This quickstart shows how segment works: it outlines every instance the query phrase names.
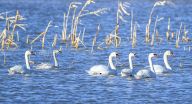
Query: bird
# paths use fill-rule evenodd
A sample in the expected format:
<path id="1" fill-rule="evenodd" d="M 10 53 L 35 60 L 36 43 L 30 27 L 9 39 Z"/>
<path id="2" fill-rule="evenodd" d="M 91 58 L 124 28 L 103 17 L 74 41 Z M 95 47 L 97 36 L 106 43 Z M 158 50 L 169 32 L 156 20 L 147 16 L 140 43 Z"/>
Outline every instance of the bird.
<path id="1" fill-rule="evenodd" d="M 132 59 L 135 58 L 136 54 L 137 53 L 131 53 L 133 52 L 129 53 L 129 68 L 125 69 L 122 69 L 121 74 L 122 77 L 131 77 L 133 73 L 131 72 L 133 72 L 133 68 Z"/>
<path id="2" fill-rule="evenodd" d="M 108 60 L 110 68 L 108 66 L 104 65 L 96 65 L 92 66 L 88 71 L 87 69 L 87 72 L 89 75 L 100 76 L 115 75 L 117 74 L 116 67 L 113 63 L 112 61 L 114 57 L 115 58 L 116 58 L 120 55 L 116 52 L 112 52 L 109 56 L 109 59 Z"/>
<path id="3" fill-rule="evenodd" d="M 150 53 L 148 56 L 148 60 L 150 67 L 150 69 L 146 68 L 140 69 L 139 71 L 134 74 L 134 77 L 137 79 L 151 78 L 155 78 L 156 77 L 156 73 L 154 71 L 153 63 L 152 62 L 152 58 L 158 57 L 156 56 L 158 55 L 154 53 Z"/>
<path id="4" fill-rule="evenodd" d="M 168 62 L 168 58 L 169 56 L 173 56 L 173 52 L 169 50 L 168 50 L 164 52 L 163 60 L 164 60 L 165 67 L 164 67 L 161 65 L 153 65 L 155 73 L 157 74 L 161 74 L 171 72 L 172 70 L 172 69 Z"/>
<path id="5" fill-rule="evenodd" d="M 9 75 L 18 74 L 24 74 L 26 71 L 31 69 L 29 61 L 31 61 L 29 59 L 30 55 L 35 55 L 35 53 L 33 51 L 29 50 L 28 49 L 25 53 L 25 65 L 24 66 L 22 65 L 16 65 L 12 67 L 9 69 L 8 70 Z"/>
<path id="6" fill-rule="evenodd" d="M 56 56 L 57 54 L 62 53 L 61 49 L 57 50 L 53 50 L 53 54 L 54 64 L 48 63 L 42 63 L 35 66 L 34 67 L 35 69 L 40 70 L 46 70 L 54 68 L 59 66 L 58 63 Z"/>

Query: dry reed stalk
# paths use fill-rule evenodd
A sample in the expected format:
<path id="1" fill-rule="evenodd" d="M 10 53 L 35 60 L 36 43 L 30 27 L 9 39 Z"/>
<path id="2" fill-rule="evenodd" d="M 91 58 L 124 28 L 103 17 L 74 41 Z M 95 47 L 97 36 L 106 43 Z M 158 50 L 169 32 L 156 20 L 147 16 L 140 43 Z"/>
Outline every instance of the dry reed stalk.
<path id="1" fill-rule="evenodd" d="M 33 40 L 32 40 L 31 44 L 32 44 L 38 39 L 42 36 L 42 48 L 44 48 L 45 38 L 46 35 L 50 26 L 51 26 L 52 21 L 49 21 L 49 22 L 45 30 L 46 31 L 44 31 Z"/>
<path id="2" fill-rule="evenodd" d="M 63 19 L 64 17 L 63 21 L 64 20 L 63 24 L 62 37 L 63 42 L 65 43 L 67 39 L 66 40 L 67 36 L 66 37 L 67 33 L 68 21 L 68 20 L 70 12 L 73 6 L 74 2 L 71 2 L 68 8 L 67 16 L 64 12 L 64 15 Z"/>
<path id="3" fill-rule="evenodd" d="M 87 6 L 93 3 L 96 3 L 92 0 L 87 0 L 80 10 L 75 17 L 73 23 L 72 22 L 73 27 L 72 30 L 71 35 L 74 35 L 72 36 L 73 38 L 71 39 L 74 39 L 74 36 L 76 38 L 77 31 L 80 18 L 84 16 L 91 15 L 93 14 L 99 16 L 99 13 L 102 13 L 106 11 L 108 9 L 104 8 L 101 8 L 95 11 L 91 12 L 88 11 L 88 13 L 85 13 L 83 14 L 84 11 L 87 11 L 85 10 Z"/>
<path id="4" fill-rule="evenodd" d="M 91 53 L 93 53 L 93 50 L 96 43 L 98 34 L 99 34 L 100 28 L 100 23 L 97 28 L 97 30 L 94 38 L 93 39 L 92 44 L 92 48 Z"/>
<path id="5" fill-rule="evenodd" d="M 56 47 L 57 41 L 57 34 L 55 34 L 54 39 L 52 45 L 52 47 Z"/>
<path id="6" fill-rule="evenodd" d="M 66 30 L 67 32 L 66 28 L 67 30 L 66 25 L 66 17 L 64 12 L 63 21 L 63 25 L 62 36 L 62 40 L 65 44 L 66 40 Z"/>
<path id="7" fill-rule="evenodd" d="M 26 44 L 29 44 L 29 35 L 27 35 Z"/>
<path id="8" fill-rule="evenodd" d="M 158 20 L 158 16 L 157 16 L 155 21 L 154 30 L 152 35 L 151 46 L 155 45 L 154 44 L 155 36 L 156 32 L 156 28 Z"/>
<path id="9" fill-rule="evenodd" d="M 17 40 L 19 43 L 20 38 L 19 40 L 19 35 L 18 30 L 16 36 L 17 36 Z"/>
<path id="10" fill-rule="evenodd" d="M 150 39 L 150 27 L 152 19 L 152 15 L 155 7 L 155 5 L 154 5 L 150 13 L 149 20 L 148 19 L 148 24 L 146 26 L 146 38 L 145 39 L 146 43 L 149 43 Z"/>
<path id="11" fill-rule="evenodd" d="M 115 47 L 118 47 L 120 45 L 118 33 L 119 31 L 119 25 L 117 24 L 115 28 L 115 32 L 114 30 L 115 34 L 115 38 L 114 36 L 115 42 Z"/>
<path id="12" fill-rule="evenodd" d="M 148 22 L 146 26 L 146 35 L 145 39 L 146 43 L 149 43 L 150 41 L 150 27 L 152 20 L 152 15 L 154 11 L 155 7 L 160 6 L 164 6 L 167 2 L 168 4 L 171 3 L 165 0 L 162 1 L 159 1 L 155 2 L 155 3 L 152 8 L 150 13 Z"/>
<path id="13" fill-rule="evenodd" d="M 177 32 L 176 35 L 176 46 L 174 47 L 179 48 L 179 32 Z"/>
<path id="14" fill-rule="evenodd" d="M 119 41 L 117 37 L 118 37 L 119 31 L 119 14 L 120 8 L 120 4 L 119 0 L 118 1 L 118 7 L 116 15 L 116 21 L 115 32 L 114 30 L 115 34 L 114 33 L 115 37 L 115 47 L 118 47 L 119 45 L 119 43 L 118 45 Z"/>
<path id="15" fill-rule="evenodd" d="M 7 31 L 10 31 L 10 23 L 6 12 L 6 19 L 5 17 L 6 21 L 6 27 Z"/>
<path id="16" fill-rule="evenodd" d="M 113 40 L 112 41 L 113 37 L 112 39 L 111 35 L 107 35 L 105 39 L 105 43 L 107 46 L 108 47 L 111 45 Z"/>
<path id="17" fill-rule="evenodd" d="M 156 30 L 156 34 L 155 32 L 156 36 L 156 41 L 159 42 L 159 32 L 157 28 Z"/>
<path id="18" fill-rule="evenodd" d="M 77 28 L 79 23 L 79 19 L 82 13 L 89 4 L 93 3 L 93 1 L 91 0 L 87 0 L 77 15 L 74 20 L 73 31 L 71 35 L 74 35 L 71 37 L 75 38 L 76 36 Z"/>
<path id="19" fill-rule="evenodd" d="M 137 37 L 137 27 L 135 23 L 134 28 L 132 40 L 132 48 L 135 48 L 136 46 L 137 39 L 136 41 Z"/>
<path id="20" fill-rule="evenodd" d="M 1 36 L 1 48 L 3 51 L 6 41 L 6 36 L 7 38 L 6 32 L 6 28 L 5 28 L 2 33 Z"/>
<path id="21" fill-rule="evenodd" d="M 176 37 L 176 48 L 179 48 L 180 37 L 181 31 L 183 25 L 182 22 L 181 22 L 179 31 L 177 32 Z"/>
<path id="22" fill-rule="evenodd" d="M 145 42 L 148 43 L 149 43 L 150 39 L 149 29 L 149 25 L 147 23 L 146 28 L 146 33 Z"/>
<path id="23" fill-rule="evenodd" d="M 74 8 L 72 19 L 71 30 L 71 34 L 67 37 L 70 38 L 71 38 L 71 42 L 73 45 L 73 36 L 74 38 L 73 32 L 75 19 L 76 12 L 76 8 Z"/>
<path id="24" fill-rule="evenodd" d="M 174 32 L 172 32 L 171 37 L 173 40 L 174 36 Z"/>
<path id="25" fill-rule="evenodd" d="M 18 46 L 11 38 L 11 36 L 8 36 L 10 37 L 6 40 L 6 44 L 8 45 L 7 49 L 8 48 L 12 46 L 18 47 Z"/>
<path id="26" fill-rule="evenodd" d="M 77 49 L 79 46 L 79 42 L 81 41 L 80 38 L 81 32 L 80 30 L 79 34 L 75 39 L 74 43 L 74 47 Z M 84 44 L 83 43 L 83 45 L 84 45 Z"/>
<path id="27" fill-rule="evenodd" d="M 168 20 L 168 25 L 166 35 L 167 40 L 169 41 L 170 39 L 170 17 Z"/>
<path id="28" fill-rule="evenodd" d="M 130 35 L 131 35 L 130 37 L 131 41 L 133 37 L 133 18 L 134 20 L 133 13 L 133 9 L 131 12 L 131 24 Z"/>
<path id="29" fill-rule="evenodd" d="M 187 35 L 188 31 L 186 29 L 186 25 L 184 25 L 184 29 L 183 33 L 184 31 L 184 36 L 182 37 L 182 41 L 185 42 L 189 42 L 190 40 Z"/>
<path id="30" fill-rule="evenodd" d="M 12 37 L 11 36 L 12 41 L 14 38 L 14 34 L 17 24 L 18 19 L 19 21 L 19 17 L 20 15 L 18 10 L 17 10 L 14 22 L 13 23 L 13 27 L 11 35 Z"/>

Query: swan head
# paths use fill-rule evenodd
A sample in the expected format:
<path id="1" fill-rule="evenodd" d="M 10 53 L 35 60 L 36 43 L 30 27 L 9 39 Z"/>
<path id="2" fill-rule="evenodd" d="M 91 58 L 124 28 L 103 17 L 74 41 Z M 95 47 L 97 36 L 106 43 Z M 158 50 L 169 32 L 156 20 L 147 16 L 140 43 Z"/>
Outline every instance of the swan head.
<path id="1" fill-rule="evenodd" d="M 130 54 L 129 52 L 129 57 L 131 58 L 135 58 L 137 56 L 136 53 L 131 52 Z"/>
<path id="2" fill-rule="evenodd" d="M 173 52 L 169 50 L 168 49 L 165 53 L 165 55 L 169 56 L 173 56 Z"/>
<path id="3" fill-rule="evenodd" d="M 155 53 L 150 53 L 149 56 L 149 58 L 155 58 L 159 56 Z"/>
<path id="4" fill-rule="evenodd" d="M 62 50 L 58 49 L 60 50 L 53 50 L 53 53 L 58 54 L 58 53 L 62 53 Z"/>
<path id="5" fill-rule="evenodd" d="M 35 55 L 35 52 L 30 50 L 27 50 L 25 53 L 25 55 L 28 55 L 26 56 L 31 55 Z"/>
<path id="6" fill-rule="evenodd" d="M 112 52 L 110 55 L 110 57 L 115 57 L 116 58 L 120 55 L 116 52 Z"/>

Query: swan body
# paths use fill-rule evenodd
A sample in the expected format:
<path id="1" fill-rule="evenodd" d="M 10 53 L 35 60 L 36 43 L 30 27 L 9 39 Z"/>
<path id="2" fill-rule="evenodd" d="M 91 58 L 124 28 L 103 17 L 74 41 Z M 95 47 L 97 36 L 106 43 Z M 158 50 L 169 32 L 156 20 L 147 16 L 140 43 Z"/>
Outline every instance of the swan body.
<path id="1" fill-rule="evenodd" d="M 154 69 L 154 71 L 157 75 L 158 74 L 166 73 L 168 71 L 165 69 L 166 68 L 160 65 L 153 65 Z"/>
<path id="2" fill-rule="evenodd" d="M 153 65 L 154 69 L 154 72 L 157 74 L 161 74 L 170 72 L 172 69 L 169 64 L 168 61 L 168 57 L 173 55 L 173 52 L 169 50 L 167 50 L 164 54 L 163 58 L 164 60 L 165 67 L 164 67 L 161 65 Z"/>
<path id="3" fill-rule="evenodd" d="M 55 65 L 53 65 L 49 63 L 42 63 L 40 64 L 36 66 L 35 65 L 35 69 L 44 69 L 45 70 L 50 69 Z"/>
<path id="4" fill-rule="evenodd" d="M 110 72 L 108 67 L 104 65 L 96 65 L 92 67 L 91 67 L 89 71 L 87 71 L 89 75 L 101 75 L 105 76 L 109 74 L 109 72 Z"/>
<path id="5" fill-rule="evenodd" d="M 18 73 L 19 74 L 23 74 L 24 72 L 24 67 L 21 65 L 16 65 L 12 67 L 8 70 L 9 75 L 12 75 Z"/>
<path id="6" fill-rule="evenodd" d="M 20 65 L 16 65 L 12 67 L 8 70 L 9 75 L 17 74 L 21 74 L 25 73 L 26 70 L 24 69 L 30 70 L 31 69 L 30 66 L 29 59 L 30 55 L 35 55 L 34 52 L 27 50 L 25 53 L 25 66 Z"/>
<path id="7" fill-rule="evenodd" d="M 152 60 L 153 57 L 157 57 L 157 54 L 153 53 L 150 53 L 148 57 L 148 61 L 150 66 L 150 70 L 147 68 L 142 69 L 140 70 L 134 75 L 136 79 L 150 78 L 152 78 L 156 77 L 156 74 L 154 73 L 154 69 L 153 65 Z"/>
<path id="8" fill-rule="evenodd" d="M 133 72 L 133 68 L 132 59 L 133 58 L 137 55 L 134 53 L 130 53 L 129 56 L 129 68 L 125 69 L 124 68 L 121 72 L 121 76 L 123 77 L 127 77 L 130 76 L 128 77 L 132 76 Z"/>
<path id="9" fill-rule="evenodd" d="M 101 65 L 94 65 L 94 66 L 90 68 L 91 69 L 86 72 L 90 75 L 99 76 L 100 76 L 115 75 L 116 73 L 116 68 L 113 63 L 112 61 L 114 57 L 115 59 L 118 55 L 118 53 L 116 52 L 112 52 L 109 56 L 109 64 L 110 68 L 107 67 L 109 66 Z"/>
<path id="10" fill-rule="evenodd" d="M 60 50 L 53 50 L 53 51 L 54 65 L 50 63 L 42 63 L 38 65 L 35 66 L 35 69 L 42 70 L 47 70 L 52 68 L 57 67 L 59 66 L 57 60 L 56 56 L 57 54 L 63 52 Z"/>
<path id="11" fill-rule="evenodd" d="M 156 77 L 155 73 L 154 73 L 151 71 L 147 69 L 142 69 L 138 71 L 135 76 L 136 79 L 141 79 L 148 78 L 152 78 Z"/>

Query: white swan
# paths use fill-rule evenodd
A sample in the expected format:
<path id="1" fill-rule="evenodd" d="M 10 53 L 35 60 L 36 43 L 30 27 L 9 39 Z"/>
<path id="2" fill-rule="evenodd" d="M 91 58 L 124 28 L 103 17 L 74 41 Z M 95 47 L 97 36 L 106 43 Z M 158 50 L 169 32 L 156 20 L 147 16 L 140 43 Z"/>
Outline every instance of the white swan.
<path id="1" fill-rule="evenodd" d="M 116 68 L 112 61 L 114 59 L 112 58 L 117 58 L 118 54 L 117 52 L 112 52 L 109 56 L 109 61 L 108 59 L 110 68 L 107 67 L 109 66 L 101 65 L 96 65 L 90 68 L 91 69 L 86 72 L 90 75 L 97 75 L 95 76 L 99 75 L 103 76 L 110 75 L 115 75 L 116 73 Z"/>
<path id="2" fill-rule="evenodd" d="M 127 69 L 123 69 L 121 72 L 121 76 L 124 77 L 132 76 L 133 67 L 132 60 L 136 55 L 135 53 L 130 53 L 129 56 L 129 68 Z"/>
<path id="3" fill-rule="evenodd" d="M 147 68 L 146 70 L 145 68 L 140 70 L 134 75 L 136 79 L 150 78 L 156 77 L 156 73 L 155 75 L 154 70 L 152 60 L 153 57 L 157 57 L 157 54 L 153 53 L 150 53 L 148 57 L 148 61 L 150 66 L 150 70 Z"/>
<path id="4" fill-rule="evenodd" d="M 59 66 L 57 60 L 56 56 L 57 54 L 63 52 L 60 50 L 53 50 L 53 51 L 54 65 L 50 63 L 42 63 L 33 67 L 35 67 L 35 69 L 40 69 L 43 70 L 41 69 L 45 70 L 50 69 L 56 67 L 58 67 Z"/>
<path id="5" fill-rule="evenodd" d="M 165 67 L 164 67 L 160 65 L 152 65 L 154 66 L 154 70 L 156 74 L 161 74 L 170 72 L 172 69 L 169 64 L 168 61 L 168 57 L 173 55 L 173 52 L 169 50 L 165 51 L 163 58 L 164 60 Z"/>
<path id="6" fill-rule="evenodd" d="M 30 55 L 34 55 L 36 54 L 32 51 L 27 50 L 25 53 L 25 66 L 19 65 L 14 66 L 12 67 L 8 70 L 9 74 L 9 75 L 18 74 L 22 74 L 25 72 L 25 68 L 26 69 L 30 70 L 31 69 L 30 66 L 29 59 Z"/>

